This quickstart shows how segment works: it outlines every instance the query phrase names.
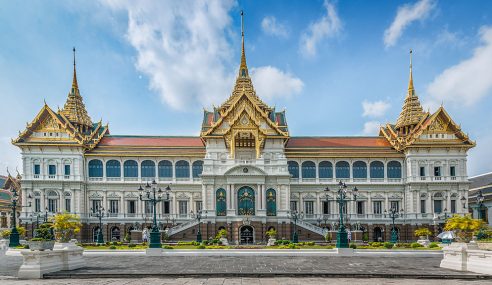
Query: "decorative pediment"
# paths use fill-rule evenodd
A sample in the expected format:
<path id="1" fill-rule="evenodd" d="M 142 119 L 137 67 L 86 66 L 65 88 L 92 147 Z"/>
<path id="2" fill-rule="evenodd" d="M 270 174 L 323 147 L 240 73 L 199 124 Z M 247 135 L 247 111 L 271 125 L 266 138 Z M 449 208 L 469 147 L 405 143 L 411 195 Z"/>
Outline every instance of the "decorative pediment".
<path id="1" fill-rule="evenodd" d="M 134 192 L 130 192 L 124 195 L 126 196 L 124 197 L 129 198 L 138 198 L 138 194 L 137 196 Z"/>
<path id="2" fill-rule="evenodd" d="M 97 192 L 93 192 L 88 196 L 93 199 L 96 198 L 103 198 L 103 195 Z"/>
<path id="3" fill-rule="evenodd" d="M 108 194 L 107 197 L 110 198 L 120 198 L 121 196 L 117 193 L 112 192 Z"/>
<path id="4" fill-rule="evenodd" d="M 303 199 L 311 200 L 316 199 L 316 196 L 315 195 L 311 193 L 308 193 L 303 195 Z"/>
<path id="5" fill-rule="evenodd" d="M 201 199 L 202 197 L 201 193 L 194 193 L 193 196 L 194 199 Z"/>
<path id="6" fill-rule="evenodd" d="M 176 198 L 179 200 L 188 200 L 191 198 L 188 195 L 182 192 L 178 193 L 177 192 Z"/>
<path id="7" fill-rule="evenodd" d="M 372 199 L 384 199 L 385 198 L 382 194 L 378 193 L 379 194 L 375 194 L 373 197 L 372 195 Z"/>
<path id="8" fill-rule="evenodd" d="M 300 197 L 299 193 L 291 193 L 290 198 L 293 199 L 299 199 L 299 195 Z"/>
<path id="9" fill-rule="evenodd" d="M 401 199 L 401 195 L 396 193 L 392 193 L 389 197 L 391 199 Z"/>
<path id="10" fill-rule="evenodd" d="M 239 176 L 263 176 L 267 175 L 263 170 L 253 166 L 249 165 L 245 165 L 243 166 L 235 166 L 230 169 L 226 171 L 224 175 Z"/>

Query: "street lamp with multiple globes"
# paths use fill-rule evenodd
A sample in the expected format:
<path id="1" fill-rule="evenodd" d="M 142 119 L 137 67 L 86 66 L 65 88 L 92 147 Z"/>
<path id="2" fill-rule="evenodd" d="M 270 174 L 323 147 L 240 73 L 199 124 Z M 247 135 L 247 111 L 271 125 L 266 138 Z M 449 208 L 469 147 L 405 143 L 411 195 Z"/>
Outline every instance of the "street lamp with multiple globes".
<path id="1" fill-rule="evenodd" d="M 15 247 L 19 245 L 20 244 L 19 239 L 19 233 L 17 228 L 16 219 L 16 211 L 17 207 L 31 207 L 31 200 L 32 198 L 30 194 L 28 196 L 28 205 L 26 206 L 21 205 L 17 205 L 19 197 L 15 188 L 11 188 L 12 195 L 10 207 L 12 207 L 13 221 L 13 225 L 11 231 L 11 233 L 9 239 L 9 247 Z"/>
<path id="2" fill-rule="evenodd" d="M 150 234 L 150 241 L 149 248 L 162 248 L 161 239 L 161 235 L 157 224 L 156 211 L 156 205 L 160 202 L 165 201 L 169 201 L 169 193 L 171 189 L 169 185 L 165 188 L 166 193 L 165 193 L 167 197 L 163 198 L 163 192 L 161 188 L 157 188 L 157 184 L 154 179 L 151 184 L 147 183 L 144 190 L 141 185 L 138 189 L 140 192 L 140 201 L 150 201 L 153 207 L 153 225 Z"/>
<path id="3" fill-rule="evenodd" d="M 104 209 L 102 206 L 98 205 L 96 209 L 91 208 L 92 215 L 98 218 L 99 220 L 99 229 L 97 235 L 97 239 L 96 243 L 99 244 L 103 244 L 104 242 L 103 232 L 102 223 L 102 219 L 106 214 Z"/>
<path id="4" fill-rule="evenodd" d="M 338 185 L 339 187 L 336 193 L 337 195 L 334 200 L 338 203 L 339 207 L 339 228 L 337 232 L 337 239 L 336 248 L 349 248 L 348 239 L 348 234 L 345 227 L 344 223 L 343 214 L 343 210 L 346 205 L 348 201 L 357 201 L 358 190 L 356 186 L 350 191 L 344 182 L 340 181 Z M 326 192 L 326 200 L 329 200 L 328 196 L 328 192 L 331 190 L 327 186 L 324 191 Z M 353 199 L 348 199 L 348 194 L 352 194 Z"/>
<path id="5" fill-rule="evenodd" d="M 395 223 L 395 219 L 399 217 L 400 215 L 402 216 L 404 212 L 404 211 L 402 208 L 399 213 L 398 210 L 394 207 L 392 207 L 389 211 L 385 210 L 385 216 L 388 212 L 389 217 L 392 219 L 392 226 L 390 242 L 393 243 L 397 243 L 398 241 L 398 233 L 396 229 Z"/>
<path id="6" fill-rule="evenodd" d="M 207 211 L 201 210 L 199 210 L 195 216 L 192 210 L 191 212 L 191 216 L 196 218 L 198 221 L 198 229 L 196 237 L 196 241 L 201 243 L 202 242 L 201 225 L 200 223 L 202 218 L 202 214 L 205 214 L 205 216 L 207 215 Z"/>
<path id="7" fill-rule="evenodd" d="M 290 216 L 291 214 L 291 217 L 294 221 L 294 232 L 292 236 L 292 242 L 294 243 L 298 243 L 298 237 L 297 226 L 297 222 L 298 220 L 303 218 L 303 212 L 299 213 L 298 212 L 297 210 L 293 210 L 295 211 L 291 211 Z"/>

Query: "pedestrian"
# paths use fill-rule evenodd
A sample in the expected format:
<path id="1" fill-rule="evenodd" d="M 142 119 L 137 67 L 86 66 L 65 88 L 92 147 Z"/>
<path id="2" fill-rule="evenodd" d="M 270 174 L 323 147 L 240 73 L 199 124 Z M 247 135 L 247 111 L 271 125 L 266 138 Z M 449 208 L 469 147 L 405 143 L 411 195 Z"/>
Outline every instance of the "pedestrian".
<path id="1" fill-rule="evenodd" d="M 352 234 L 350 230 L 349 229 L 347 233 L 348 243 L 352 242 L 351 241 Z"/>
<path id="2" fill-rule="evenodd" d="M 147 242 L 148 240 L 148 233 L 147 229 L 144 229 L 143 232 L 143 242 Z"/>

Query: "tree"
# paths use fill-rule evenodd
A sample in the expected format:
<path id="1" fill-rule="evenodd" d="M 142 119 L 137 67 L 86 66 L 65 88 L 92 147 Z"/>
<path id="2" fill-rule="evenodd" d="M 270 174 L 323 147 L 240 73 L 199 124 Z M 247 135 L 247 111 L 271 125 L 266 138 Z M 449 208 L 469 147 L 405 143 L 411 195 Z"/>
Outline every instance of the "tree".
<path id="1" fill-rule="evenodd" d="M 469 242 L 472 238 L 473 234 L 484 227 L 484 222 L 480 219 L 473 219 L 470 214 L 462 216 L 456 214 L 447 220 L 446 224 L 444 228 L 447 231 L 454 231 L 459 239 L 465 242 Z"/>
<path id="2" fill-rule="evenodd" d="M 415 230 L 414 234 L 416 235 L 414 236 L 421 237 L 425 237 L 429 238 L 427 237 L 433 234 L 432 233 L 428 228 L 420 228 L 416 230 Z"/>
<path id="3" fill-rule="evenodd" d="M 64 242 L 68 242 L 75 237 L 75 234 L 79 232 L 81 227 L 80 218 L 77 214 L 64 213 L 60 213 L 49 219 L 53 222 L 53 228 L 55 232 L 55 237 L 57 241 Z"/>
<path id="4" fill-rule="evenodd" d="M 277 232 L 274 228 L 272 228 L 266 232 L 266 236 L 271 239 L 272 239 L 276 238 Z"/>

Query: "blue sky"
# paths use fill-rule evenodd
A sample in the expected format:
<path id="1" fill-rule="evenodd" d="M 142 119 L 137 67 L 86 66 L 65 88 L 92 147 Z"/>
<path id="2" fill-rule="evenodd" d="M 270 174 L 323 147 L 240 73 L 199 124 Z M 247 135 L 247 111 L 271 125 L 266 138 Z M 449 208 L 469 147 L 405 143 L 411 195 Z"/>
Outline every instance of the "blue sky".
<path id="1" fill-rule="evenodd" d="M 489 163 L 492 157 L 492 111 L 492 1 L 426 0 L 410 1 L 173 1 L 38 1 L 20 2 L 4 1 L 0 7 L 0 100 L 2 106 L 0 132 L 0 174 L 7 166 L 12 169 L 21 164 L 19 150 L 10 145 L 10 140 L 32 120 L 42 106 L 44 100 L 53 108 L 62 107 L 70 87 L 72 74 L 72 46 L 77 47 L 77 71 L 80 90 L 93 121 L 109 122 L 111 134 L 174 135 L 198 135 L 202 118 L 202 108 L 220 104 L 230 94 L 239 62 L 240 50 L 240 9 L 245 12 L 246 55 L 258 95 L 269 104 L 286 110 L 291 135 L 335 136 L 376 135 L 380 123 L 395 122 L 401 108 L 408 83 L 409 49 L 413 49 L 414 80 L 417 93 L 426 109 L 433 111 L 442 103 L 453 118 L 477 143 L 477 147 L 469 152 L 469 175 L 492 171 Z"/>

